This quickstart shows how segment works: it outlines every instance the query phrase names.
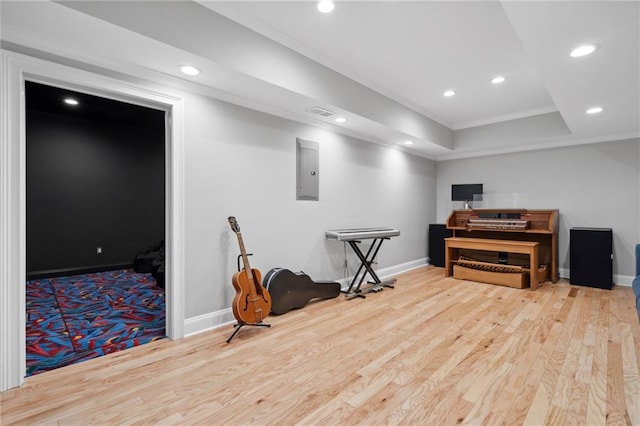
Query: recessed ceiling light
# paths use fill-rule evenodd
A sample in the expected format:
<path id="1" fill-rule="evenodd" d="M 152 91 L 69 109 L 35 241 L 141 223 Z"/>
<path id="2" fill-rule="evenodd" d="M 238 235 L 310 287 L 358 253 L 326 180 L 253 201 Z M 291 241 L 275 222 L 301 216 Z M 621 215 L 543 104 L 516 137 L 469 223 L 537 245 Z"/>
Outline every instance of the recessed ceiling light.
<path id="1" fill-rule="evenodd" d="M 448 90 L 443 93 L 443 96 L 447 97 L 451 97 L 455 95 L 457 93 L 453 90 Z"/>
<path id="2" fill-rule="evenodd" d="M 318 10 L 323 13 L 329 13 L 334 10 L 334 2 L 331 0 L 320 0 L 317 5 Z"/>
<path id="3" fill-rule="evenodd" d="M 505 81 L 505 77 L 503 76 L 495 76 L 491 81 L 492 84 L 499 84 L 504 82 Z"/>
<path id="4" fill-rule="evenodd" d="M 578 47 L 571 51 L 570 56 L 573 57 L 579 57 L 588 55 L 592 53 L 597 49 L 597 45 L 591 44 L 585 44 L 587 45 L 582 45 Z"/>
<path id="5" fill-rule="evenodd" d="M 413 145 L 414 143 L 414 142 L 410 140 L 407 140 L 402 143 L 405 145 Z"/>
<path id="6" fill-rule="evenodd" d="M 184 74 L 192 76 L 198 75 L 201 71 L 199 69 L 193 66 L 189 65 L 183 65 L 179 67 L 180 71 Z"/>
<path id="7" fill-rule="evenodd" d="M 587 115 L 588 114 L 596 114 L 600 113 L 605 109 L 602 107 L 592 107 L 586 110 Z"/>
<path id="8" fill-rule="evenodd" d="M 334 120 L 338 123 L 343 123 L 347 121 L 347 119 L 343 117 L 338 117 Z"/>
<path id="9" fill-rule="evenodd" d="M 80 104 L 79 103 L 76 99 L 72 98 L 65 98 L 64 101 L 66 104 L 75 106 L 76 105 Z"/>

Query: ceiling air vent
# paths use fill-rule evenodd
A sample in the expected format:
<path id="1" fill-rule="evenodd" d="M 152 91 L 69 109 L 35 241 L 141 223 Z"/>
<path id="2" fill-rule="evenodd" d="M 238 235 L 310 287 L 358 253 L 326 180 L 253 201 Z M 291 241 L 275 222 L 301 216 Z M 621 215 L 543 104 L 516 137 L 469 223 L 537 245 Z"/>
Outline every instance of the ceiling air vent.
<path id="1" fill-rule="evenodd" d="M 327 118 L 331 117 L 335 115 L 336 114 L 328 110 L 318 106 L 316 106 L 306 110 L 309 112 L 313 114 L 318 115 L 322 117 Z"/>

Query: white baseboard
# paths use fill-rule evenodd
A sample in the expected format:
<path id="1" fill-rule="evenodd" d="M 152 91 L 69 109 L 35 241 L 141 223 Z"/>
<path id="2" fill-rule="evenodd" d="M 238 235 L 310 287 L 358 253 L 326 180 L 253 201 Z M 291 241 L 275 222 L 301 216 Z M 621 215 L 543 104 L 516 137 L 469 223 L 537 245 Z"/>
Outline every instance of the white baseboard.
<path id="1" fill-rule="evenodd" d="M 376 271 L 378 275 L 381 279 L 386 278 L 424 266 L 428 265 L 428 257 L 417 259 L 412 261 L 397 265 L 381 269 Z"/>
<path id="2" fill-rule="evenodd" d="M 207 331 L 235 322 L 235 319 L 231 308 L 227 308 L 222 310 L 186 319 L 184 325 L 185 338 L 202 332 Z"/>
<path id="3" fill-rule="evenodd" d="M 632 276 L 615 274 L 613 277 L 613 281 L 617 286 L 631 287 L 632 282 L 635 277 Z M 560 267 L 559 272 L 560 277 L 570 281 L 570 270 L 561 268 Z"/>
<path id="4" fill-rule="evenodd" d="M 631 287 L 632 283 L 632 282 L 635 277 L 631 276 L 623 275 L 614 275 L 614 282 L 615 284 L 620 286 Z"/>
<path id="5" fill-rule="evenodd" d="M 231 308 L 227 308 L 218 311 L 186 319 L 184 323 L 184 331 L 185 337 L 187 337 L 236 322 Z M 423 266 L 428 264 L 426 257 L 375 271 L 377 275 L 382 279 Z M 346 283 L 344 279 L 335 281 L 340 282 L 343 289 L 347 288 L 352 278 L 351 276 Z"/>
<path id="6" fill-rule="evenodd" d="M 378 276 L 381 280 L 391 277 L 400 273 L 415 269 L 419 267 L 428 265 L 428 257 L 422 258 L 389 267 L 376 270 L 375 271 Z M 346 290 L 349 286 L 353 276 L 346 278 L 336 279 L 336 281 L 340 283 L 343 290 Z"/>

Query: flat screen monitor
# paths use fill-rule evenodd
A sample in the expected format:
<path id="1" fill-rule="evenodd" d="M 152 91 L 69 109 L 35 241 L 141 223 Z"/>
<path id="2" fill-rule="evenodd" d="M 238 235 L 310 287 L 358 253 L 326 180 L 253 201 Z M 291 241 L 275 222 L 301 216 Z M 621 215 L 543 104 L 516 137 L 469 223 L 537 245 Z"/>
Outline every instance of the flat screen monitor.
<path id="1" fill-rule="evenodd" d="M 464 201 L 466 202 L 474 200 L 474 194 L 483 194 L 483 184 L 452 184 L 451 191 L 451 201 Z"/>

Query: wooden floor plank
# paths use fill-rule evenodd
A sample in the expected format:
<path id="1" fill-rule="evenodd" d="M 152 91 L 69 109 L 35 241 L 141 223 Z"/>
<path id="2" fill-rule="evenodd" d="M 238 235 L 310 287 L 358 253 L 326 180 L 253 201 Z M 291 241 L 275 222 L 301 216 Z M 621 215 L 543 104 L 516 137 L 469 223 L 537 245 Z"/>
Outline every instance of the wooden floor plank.
<path id="1" fill-rule="evenodd" d="M 579 312 L 575 307 L 576 297 L 566 297 L 561 313 L 566 312 L 566 317 L 559 338 L 553 351 L 546 360 L 544 371 L 542 378 L 531 403 L 531 408 L 523 424 L 535 425 L 544 424 L 553 403 L 553 394 L 556 387 L 562 366 L 567 354 L 571 337 L 579 317 Z"/>
<path id="2" fill-rule="evenodd" d="M 368 294 L 366 299 L 337 298 L 310 303 L 306 307 L 266 319 L 273 326 L 268 329 L 243 329 L 230 344 L 225 343 L 234 328 L 228 325 L 178 341 L 160 340 L 143 346 L 27 378 L 24 386 L 0 394 L 0 425 L 25 424 L 306 424 L 480 424 L 487 425 L 554 424 L 573 425 L 640 424 L 640 326 L 631 289 L 622 286 L 609 290 L 572 286 L 568 282 L 546 283 L 534 291 L 445 278 L 443 268 L 423 267 L 399 275 L 395 288 Z"/>
<path id="3" fill-rule="evenodd" d="M 636 424 L 640 425 L 640 375 L 638 367 L 638 355 L 635 351 L 635 347 L 633 343 L 633 337 L 630 324 L 622 324 L 621 329 L 621 337 L 624 386 L 624 393 L 626 409 L 626 413 L 632 424 Z"/>

